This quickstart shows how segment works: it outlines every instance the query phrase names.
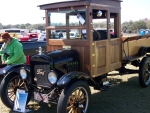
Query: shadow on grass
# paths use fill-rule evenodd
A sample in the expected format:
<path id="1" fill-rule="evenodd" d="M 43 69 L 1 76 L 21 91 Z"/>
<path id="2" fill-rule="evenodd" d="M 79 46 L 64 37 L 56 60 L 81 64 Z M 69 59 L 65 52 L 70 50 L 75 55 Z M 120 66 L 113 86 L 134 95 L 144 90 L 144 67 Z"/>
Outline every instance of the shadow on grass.
<path id="1" fill-rule="evenodd" d="M 91 98 L 92 100 L 90 109 L 89 113 L 149 113 L 150 111 L 149 103 L 150 101 L 149 94 L 150 96 L 150 87 L 146 88 L 141 88 L 140 84 L 139 86 L 138 77 L 136 76 L 133 77 L 128 79 L 129 80 L 123 81 L 122 82 L 122 78 L 111 79 L 111 81 L 118 82 L 118 84 L 111 88 L 107 91 L 103 91 L 103 92 L 96 90 L 91 89 L 92 94 Z M 28 113 L 56 113 L 57 111 L 57 105 L 53 104 L 48 104 L 40 102 L 40 103 L 35 102 L 31 102 L 27 105 L 27 109 L 33 110 L 32 111 Z M 18 112 L 9 111 L 9 113 L 16 113 Z"/>
<path id="2" fill-rule="evenodd" d="M 114 79 L 115 83 L 117 81 L 121 82 L 119 84 L 113 87 L 107 91 L 103 92 L 94 93 L 92 96 L 92 101 L 91 106 L 90 113 L 149 113 L 150 111 L 149 103 L 150 99 L 149 100 L 150 91 L 150 87 L 146 88 L 142 88 L 139 84 L 137 75 L 136 77 L 129 78 L 127 81 L 123 81 L 120 79 Z"/>

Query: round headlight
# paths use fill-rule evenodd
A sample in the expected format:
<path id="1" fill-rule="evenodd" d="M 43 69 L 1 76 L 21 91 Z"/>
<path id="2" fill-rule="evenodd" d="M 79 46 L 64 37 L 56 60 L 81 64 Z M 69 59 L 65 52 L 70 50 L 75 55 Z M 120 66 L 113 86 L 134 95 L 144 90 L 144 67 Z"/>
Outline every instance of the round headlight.
<path id="1" fill-rule="evenodd" d="M 48 77 L 48 79 L 51 84 L 55 84 L 57 81 L 57 76 L 55 72 L 49 72 Z"/>
<path id="2" fill-rule="evenodd" d="M 20 74 L 22 78 L 22 79 L 26 79 L 27 77 L 27 73 L 25 69 L 23 68 L 20 69 Z"/>

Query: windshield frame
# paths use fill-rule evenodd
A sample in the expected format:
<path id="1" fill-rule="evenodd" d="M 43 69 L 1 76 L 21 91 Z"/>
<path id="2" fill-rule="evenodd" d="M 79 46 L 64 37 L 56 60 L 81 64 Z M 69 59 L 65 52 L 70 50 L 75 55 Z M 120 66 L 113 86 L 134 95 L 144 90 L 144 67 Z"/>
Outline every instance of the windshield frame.
<path id="1" fill-rule="evenodd" d="M 46 29 L 48 33 L 47 37 L 48 36 L 48 39 L 51 39 L 49 36 L 51 36 L 51 35 L 50 31 L 53 30 L 57 30 L 64 29 L 69 31 L 71 29 L 80 29 L 80 30 L 84 29 L 88 30 L 88 29 L 87 25 L 88 27 L 87 19 L 87 11 L 88 11 L 86 7 L 84 6 L 81 7 L 81 6 L 77 7 L 71 7 L 63 8 L 55 9 L 47 10 L 46 13 L 46 20 L 47 18 L 46 23 Z M 50 13 L 54 12 L 58 11 L 56 12 L 61 11 L 70 11 L 71 10 L 78 10 L 76 11 L 81 10 L 85 10 L 85 20 L 86 24 L 83 25 L 81 24 L 74 26 L 67 26 L 69 25 L 63 26 L 52 26 L 49 24 L 51 21 L 48 15 L 49 11 Z M 68 21 L 66 18 L 66 23 Z M 69 37 L 69 32 L 68 35 Z"/>

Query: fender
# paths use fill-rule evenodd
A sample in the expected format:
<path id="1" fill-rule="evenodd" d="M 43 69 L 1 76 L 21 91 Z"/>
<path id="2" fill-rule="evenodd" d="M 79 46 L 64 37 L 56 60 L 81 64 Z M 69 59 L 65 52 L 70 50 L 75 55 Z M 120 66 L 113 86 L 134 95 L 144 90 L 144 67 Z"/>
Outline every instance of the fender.
<path id="1" fill-rule="evenodd" d="M 67 73 L 62 76 L 57 82 L 57 86 L 61 88 L 65 86 L 69 83 L 74 80 L 79 80 L 80 79 L 85 80 L 89 83 L 88 84 L 99 87 L 99 84 L 95 83 L 97 82 L 93 80 L 95 79 L 90 78 L 92 77 L 82 72 L 69 72 L 71 73 Z"/>
<path id="2" fill-rule="evenodd" d="M 0 75 L 4 75 L 5 76 L 8 72 L 12 71 L 13 72 L 20 72 L 16 69 L 20 69 L 20 67 L 25 67 L 25 64 L 11 64 L 13 65 L 8 65 L 1 69 L 0 70 Z"/>

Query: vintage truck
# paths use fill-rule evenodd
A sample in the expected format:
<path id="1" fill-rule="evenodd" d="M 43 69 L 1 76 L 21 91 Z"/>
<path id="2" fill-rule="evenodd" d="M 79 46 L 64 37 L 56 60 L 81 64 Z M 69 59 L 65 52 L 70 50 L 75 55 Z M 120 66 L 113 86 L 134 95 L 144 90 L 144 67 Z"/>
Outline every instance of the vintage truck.
<path id="1" fill-rule="evenodd" d="M 39 53 L 30 56 L 30 65 L 25 64 L 15 65 L 9 65 L 5 67 L 0 70 L 0 74 L 5 76 L 4 77 L 1 83 L 0 91 L 1 99 L 4 105 L 12 109 L 14 105 L 14 100 L 16 93 L 16 89 L 24 89 L 28 94 L 27 104 L 30 100 L 32 95 L 34 95 L 34 99 L 40 101 L 48 103 L 53 103 L 57 104 L 57 113 L 88 113 L 91 101 L 91 95 L 90 86 L 94 87 L 95 89 L 103 91 L 108 90 L 107 77 L 111 71 L 118 71 L 118 74 L 122 74 L 139 73 L 139 82 L 142 87 L 148 87 L 150 84 L 150 59 L 149 55 L 150 51 L 150 35 L 139 36 L 129 37 L 121 37 L 121 1 L 119 0 L 71 0 L 73 1 L 57 2 L 43 5 L 39 5 L 40 9 L 45 10 L 46 22 L 46 38 L 47 52 L 42 52 L 41 46 L 39 49 Z M 106 29 L 99 29 L 101 28 L 94 29 L 94 22 L 105 22 L 106 26 Z M 61 37 L 67 37 L 63 39 L 54 38 L 52 34 L 57 30 L 59 30 L 61 34 Z M 138 70 L 125 69 L 127 64 L 139 67 Z M 74 38 L 70 38 L 69 32 L 76 32 L 77 36 Z M 114 30 L 113 34 L 109 32 L 112 26 Z"/>

